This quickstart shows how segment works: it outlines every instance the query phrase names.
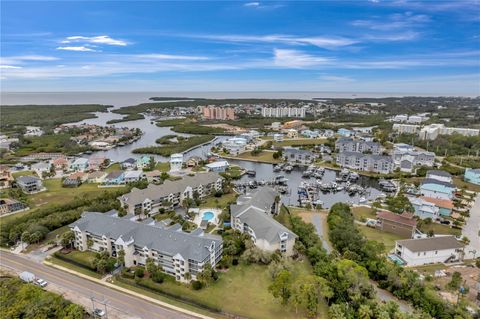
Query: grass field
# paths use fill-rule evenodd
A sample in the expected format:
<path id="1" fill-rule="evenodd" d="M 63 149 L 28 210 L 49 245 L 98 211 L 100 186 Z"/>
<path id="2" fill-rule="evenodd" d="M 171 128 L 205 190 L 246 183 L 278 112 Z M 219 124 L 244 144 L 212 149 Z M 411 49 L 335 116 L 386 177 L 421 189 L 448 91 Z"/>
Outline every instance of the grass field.
<path id="1" fill-rule="evenodd" d="M 281 142 L 273 142 L 273 145 L 276 146 L 282 147 L 289 146 L 298 146 L 313 145 L 317 145 L 324 144 L 327 140 L 322 138 L 314 139 L 304 138 L 306 139 L 296 139 L 288 140 L 288 139 Z"/>
<path id="2" fill-rule="evenodd" d="M 376 241 L 380 242 L 384 244 L 387 252 L 394 248 L 395 246 L 395 241 L 398 240 L 402 239 L 406 239 L 401 236 L 381 231 L 380 230 L 365 226 L 359 225 L 357 225 L 358 229 L 360 230 L 362 234 L 366 236 L 367 239 Z"/>
<path id="3" fill-rule="evenodd" d="M 376 219 L 376 213 L 375 215 L 376 210 L 372 208 L 368 207 L 361 206 L 359 207 L 353 207 L 351 210 L 353 214 L 355 219 L 360 221 L 367 218 Z"/>
<path id="4" fill-rule="evenodd" d="M 254 161 L 272 163 L 278 163 L 282 161 L 279 159 L 274 159 L 273 156 L 274 152 L 266 151 L 262 151 L 256 156 L 252 156 L 250 152 L 246 152 L 238 155 L 236 158 L 241 159 Z"/>
<path id="5" fill-rule="evenodd" d="M 237 194 L 233 192 L 231 193 L 222 195 L 222 196 L 218 198 L 213 196 L 208 197 L 200 206 L 202 208 L 220 208 L 222 209 L 227 207 L 229 203 L 230 203 L 234 202 L 237 196 Z"/>
<path id="6" fill-rule="evenodd" d="M 453 176 L 453 184 L 457 187 L 461 189 L 465 189 L 476 192 L 480 192 L 480 185 L 476 185 L 471 183 L 466 182 L 460 177 L 455 176 L 454 178 Z"/>
<path id="7" fill-rule="evenodd" d="M 50 256 L 47 260 L 47 261 L 52 263 L 53 264 L 67 268 L 82 274 L 93 277 L 99 279 L 103 278 L 100 274 L 82 267 L 77 266 L 68 262 L 64 261 L 54 257 L 55 256 Z"/>
<path id="8" fill-rule="evenodd" d="M 179 295 L 214 308 L 220 308 L 227 312 L 248 318 L 257 319 L 284 318 L 286 319 L 304 317 L 304 314 L 296 314 L 293 308 L 283 306 L 267 291 L 271 281 L 267 266 L 253 265 L 238 265 L 229 269 L 227 273 L 219 273 L 219 280 L 211 285 L 199 291 L 195 291 L 183 285 L 177 283 L 172 280 L 168 280 L 161 284 L 161 289 L 167 291 L 172 294 Z M 293 272 L 299 275 L 311 273 L 311 268 L 307 261 L 293 263 L 295 266 Z M 327 306 L 322 304 L 319 318 L 327 318 Z M 254 282 L 249 280 L 254 278 Z"/>
<path id="9" fill-rule="evenodd" d="M 433 223 L 426 225 L 421 225 L 420 230 L 425 233 L 430 232 L 428 231 L 433 230 L 434 234 L 438 235 L 441 234 L 449 235 L 453 235 L 457 236 L 461 234 L 461 230 L 459 229 L 450 228 L 449 226 L 441 224 Z"/>
<path id="10" fill-rule="evenodd" d="M 155 166 L 155 169 L 160 171 L 163 172 L 168 172 L 170 170 L 170 166 L 169 162 L 157 162 Z"/>

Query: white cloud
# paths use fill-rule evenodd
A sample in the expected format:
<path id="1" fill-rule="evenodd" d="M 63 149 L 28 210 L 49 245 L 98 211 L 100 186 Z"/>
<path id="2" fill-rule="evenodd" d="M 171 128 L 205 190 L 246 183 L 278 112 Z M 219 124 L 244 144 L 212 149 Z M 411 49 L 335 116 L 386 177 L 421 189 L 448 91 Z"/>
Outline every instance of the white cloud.
<path id="1" fill-rule="evenodd" d="M 151 54 L 143 54 L 133 55 L 137 58 L 143 59 L 162 60 L 206 60 L 210 59 L 208 57 L 200 56 L 177 55 L 165 54 L 159 54 L 153 53 Z"/>
<path id="2" fill-rule="evenodd" d="M 256 7 L 260 6 L 260 3 L 258 2 L 248 2 L 250 3 L 245 3 L 244 6 L 247 7 Z"/>
<path id="3" fill-rule="evenodd" d="M 22 64 L 26 62 L 39 62 L 54 61 L 59 59 L 56 57 L 49 56 L 35 55 L 21 55 L 19 56 L 0 57 L 0 62 L 1 64 L 10 65 Z"/>
<path id="4" fill-rule="evenodd" d="M 97 50 L 92 49 L 92 48 L 84 46 L 61 46 L 56 48 L 58 50 L 73 51 L 90 52 L 94 52 Z"/>
<path id="5" fill-rule="evenodd" d="M 274 49 L 274 63 L 276 66 L 290 68 L 302 68 L 311 66 L 315 66 L 332 62 L 332 59 L 316 56 L 310 55 L 297 50 L 281 49 Z"/>
<path id="6" fill-rule="evenodd" d="M 293 45 L 311 45 L 327 49 L 334 49 L 334 48 L 347 46 L 358 43 L 358 41 L 352 39 L 341 37 L 323 37 L 321 36 L 305 37 L 289 35 L 239 35 L 206 35 L 202 36 L 193 36 L 195 37 L 220 41 L 246 43 L 253 43 L 257 42 L 264 43 L 277 43 Z"/>
<path id="7" fill-rule="evenodd" d="M 70 36 L 66 38 L 67 39 L 61 41 L 61 43 L 67 43 L 78 42 L 96 44 L 102 44 L 116 46 L 125 46 L 128 44 L 125 40 L 114 39 L 106 35 L 102 35 L 100 36 L 95 36 L 91 37 L 83 36 Z"/>
<path id="8" fill-rule="evenodd" d="M 431 21 L 431 19 L 428 15 L 420 14 L 416 15 L 410 12 L 403 13 L 398 13 L 390 15 L 386 18 L 375 18 L 368 20 L 356 20 L 352 22 L 352 25 L 358 27 L 363 27 L 371 30 L 382 31 L 403 30 L 407 29 L 421 26 Z"/>
<path id="9" fill-rule="evenodd" d="M 8 65 L 0 65 L 0 69 L 20 69 L 23 67 Z"/>
<path id="10" fill-rule="evenodd" d="M 356 80 L 350 77 L 344 76 L 326 75 L 322 75 L 324 76 L 320 76 L 320 79 L 325 81 L 334 82 L 353 82 Z"/>
<path id="11" fill-rule="evenodd" d="M 248 8 L 263 9 L 275 9 L 279 8 L 284 7 L 284 4 L 277 3 L 273 3 L 263 4 L 259 2 L 248 2 L 243 5 L 243 6 Z"/>

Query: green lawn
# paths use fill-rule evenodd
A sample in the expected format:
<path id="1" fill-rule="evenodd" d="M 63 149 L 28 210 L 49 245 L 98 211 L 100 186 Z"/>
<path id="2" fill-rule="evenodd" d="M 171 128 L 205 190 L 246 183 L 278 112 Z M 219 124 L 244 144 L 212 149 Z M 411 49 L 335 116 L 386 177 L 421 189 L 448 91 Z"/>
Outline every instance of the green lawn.
<path id="1" fill-rule="evenodd" d="M 96 272 L 88 270 L 88 269 L 74 265 L 74 264 L 64 261 L 53 256 L 49 256 L 51 257 L 48 257 L 47 261 L 52 263 L 53 264 L 67 268 L 82 274 L 93 277 L 98 279 L 102 279 L 102 275 Z"/>
<path id="2" fill-rule="evenodd" d="M 365 219 L 367 218 L 376 219 L 376 210 L 372 208 L 368 207 L 362 207 L 364 206 L 360 207 L 353 207 L 351 210 L 355 218 L 355 219 L 360 221 Z"/>
<path id="3" fill-rule="evenodd" d="M 17 178 L 21 176 L 34 176 L 38 177 L 38 175 L 33 171 L 22 171 L 18 172 L 13 172 L 12 175 L 14 178 Z"/>
<path id="4" fill-rule="evenodd" d="M 168 172 L 170 170 L 170 166 L 169 162 L 157 162 L 155 166 L 155 169 L 160 171 L 163 172 Z"/>
<path id="5" fill-rule="evenodd" d="M 324 144 L 327 140 L 328 139 L 320 138 L 315 139 L 303 138 L 305 139 L 299 138 L 301 139 L 295 139 L 289 140 L 287 139 L 281 142 L 274 142 L 273 145 L 276 146 L 282 147 L 289 146 L 296 146 L 315 145 Z"/>
<path id="6" fill-rule="evenodd" d="M 441 234 L 449 235 L 453 235 L 457 236 L 461 234 L 461 230 L 459 229 L 450 228 L 449 226 L 441 224 L 433 223 L 426 225 L 421 225 L 420 230 L 425 233 L 430 232 L 428 231 L 433 230 L 434 234 L 438 235 Z"/>
<path id="7" fill-rule="evenodd" d="M 72 251 L 66 254 L 64 254 L 60 252 L 64 257 L 76 262 L 83 264 L 87 264 L 92 265 L 95 259 L 96 253 L 94 252 L 88 251 L 84 251 L 72 250 Z"/>
<path id="8" fill-rule="evenodd" d="M 121 169 L 121 164 L 119 163 L 115 163 L 109 166 L 109 167 L 105 169 L 105 172 L 109 172 L 122 170 Z"/>
<path id="9" fill-rule="evenodd" d="M 287 307 L 281 305 L 279 300 L 274 299 L 272 295 L 267 291 L 271 281 L 267 266 L 255 265 L 238 265 L 229 269 L 227 273 L 219 273 L 219 280 L 208 287 L 198 291 L 193 290 L 172 280 L 168 280 L 159 286 L 159 288 L 166 291 L 171 294 L 177 295 L 187 298 L 214 308 L 220 308 L 227 312 L 253 319 L 286 318 L 284 319 L 304 317 L 304 314 L 296 314 L 294 309 Z M 293 271 L 298 275 L 311 273 L 311 268 L 307 261 L 303 261 L 294 263 L 295 267 Z M 327 314 L 326 305 L 321 305 L 321 312 L 319 318 L 326 318 Z"/>
<path id="10" fill-rule="evenodd" d="M 470 191 L 479 192 L 480 192 L 480 185 L 476 185 L 471 183 L 466 182 L 460 177 L 455 176 L 454 178 L 453 176 L 453 182 L 455 186 L 461 189 L 465 189 Z"/>
<path id="11" fill-rule="evenodd" d="M 235 200 L 237 196 L 237 194 L 233 192 L 230 192 L 232 193 L 222 195 L 222 196 L 217 198 L 217 197 L 212 196 L 208 197 L 204 200 L 200 206 L 202 208 L 220 208 L 222 209 L 227 207 L 230 203 L 235 202 Z"/>
<path id="12" fill-rule="evenodd" d="M 272 163 L 278 163 L 282 161 L 279 159 L 274 159 L 273 156 L 274 152 L 268 151 L 262 151 L 256 156 L 252 156 L 250 151 L 238 155 L 236 158 L 254 161 Z"/>
<path id="13" fill-rule="evenodd" d="M 395 234 L 384 232 L 380 230 L 365 226 L 359 225 L 357 225 L 358 229 L 362 232 L 361 233 L 367 237 L 367 239 L 376 241 L 380 242 L 384 244 L 387 252 L 394 248 L 395 246 L 395 242 L 396 240 L 407 239 Z"/>

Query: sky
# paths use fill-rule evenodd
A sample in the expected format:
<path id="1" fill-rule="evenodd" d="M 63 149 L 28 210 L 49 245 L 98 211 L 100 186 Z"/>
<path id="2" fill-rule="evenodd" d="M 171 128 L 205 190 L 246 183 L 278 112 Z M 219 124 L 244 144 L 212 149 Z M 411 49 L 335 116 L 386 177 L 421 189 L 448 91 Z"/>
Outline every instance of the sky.
<path id="1" fill-rule="evenodd" d="M 8 91 L 309 91 L 411 93 L 480 96 L 480 0 L 423 0 L 296 1 L 292 2 L 270 1 L 167 2 L 151 1 L 5 1 L 1 0 L 0 67 L 1 91 Z"/>

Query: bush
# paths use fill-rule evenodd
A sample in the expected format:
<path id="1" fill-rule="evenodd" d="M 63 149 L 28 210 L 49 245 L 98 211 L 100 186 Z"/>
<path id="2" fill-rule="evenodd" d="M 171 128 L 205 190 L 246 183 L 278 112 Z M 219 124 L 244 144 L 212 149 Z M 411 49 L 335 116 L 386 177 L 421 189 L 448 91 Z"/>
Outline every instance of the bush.
<path id="1" fill-rule="evenodd" d="M 143 278 L 144 277 L 144 273 L 145 273 L 143 268 L 140 267 L 136 269 L 135 272 L 135 277 L 139 278 Z"/>
<path id="2" fill-rule="evenodd" d="M 163 283 L 166 275 L 159 270 L 157 270 L 151 274 L 151 278 L 154 282 L 159 283 Z"/>
<path id="3" fill-rule="evenodd" d="M 192 289 L 195 290 L 199 290 L 203 288 L 203 284 L 199 281 L 192 281 L 191 284 Z"/>
<path id="4" fill-rule="evenodd" d="M 130 269 L 126 268 L 123 268 L 121 273 L 122 277 L 128 278 L 130 279 L 134 279 L 135 277 L 134 271 L 133 273 Z"/>

